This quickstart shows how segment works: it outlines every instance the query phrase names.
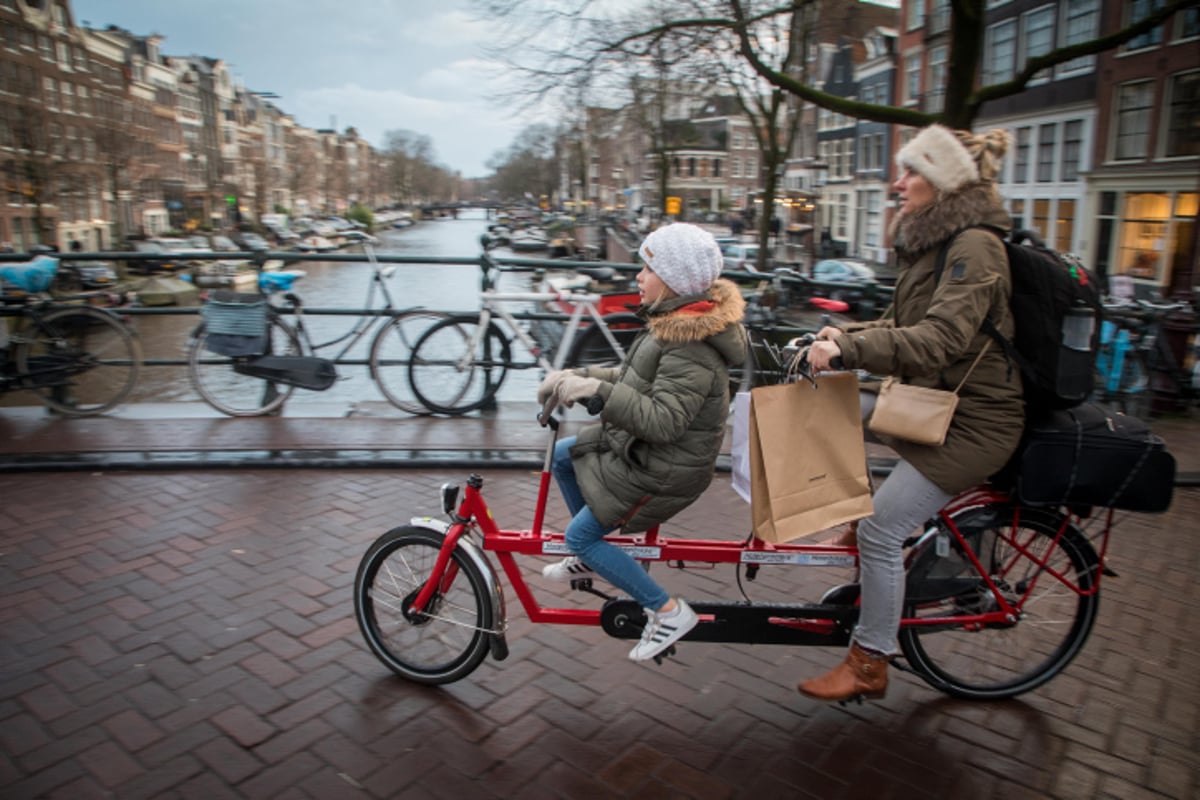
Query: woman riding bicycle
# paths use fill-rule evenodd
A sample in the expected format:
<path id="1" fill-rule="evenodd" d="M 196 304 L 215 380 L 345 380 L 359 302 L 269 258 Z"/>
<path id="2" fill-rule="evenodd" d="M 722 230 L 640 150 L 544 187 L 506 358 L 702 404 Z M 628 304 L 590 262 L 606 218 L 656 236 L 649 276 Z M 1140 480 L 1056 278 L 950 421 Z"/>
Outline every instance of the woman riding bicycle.
<path id="1" fill-rule="evenodd" d="M 621 368 L 594 367 L 550 373 L 537 392 L 545 416 L 558 404 L 569 406 L 597 396 L 604 400 L 601 422 L 557 443 L 552 468 L 572 517 L 564 539 L 573 556 L 544 568 L 543 575 L 562 582 L 596 573 L 629 594 L 647 610 L 648 623 L 629 657 L 637 662 L 656 657 L 697 624 L 697 616 L 683 599 L 672 599 L 628 553 L 603 540 L 610 531 L 642 532 L 665 521 L 696 500 L 711 482 L 728 415 L 728 369 L 745 361 L 745 336 L 741 323 L 745 302 L 734 283 L 719 278 L 724 259 L 712 235 L 693 225 L 678 222 L 652 232 L 638 249 L 644 265 L 637 277 L 645 329 L 632 344 Z"/>
<path id="2" fill-rule="evenodd" d="M 874 513 L 857 524 L 861 591 L 860 617 L 846 661 L 827 674 L 798 684 L 800 693 L 819 699 L 842 700 L 856 696 L 881 697 L 886 693 L 888 658 L 895 653 L 905 587 L 902 547 L 906 538 L 957 493 L 986 480 L 1007 462 L 1022 435 L 1024 412 L 1020 375 L 999 347 L 986 348 L 991 338 L 980 329 L 987 317 L 1010 339 L 1014 324 L 1009 308 L 1011 281 L 1005 250 L 996 233 L 970 226 L 986 225 L 998 232 L 1007 232 L 1011 224 L 995 185 L 1010 138 L 1002 129 L 978 135 L 934 125 L 924 129 L 896 155 L 901 175 L 894 185 L 902 205 L 890 231 L 900 266 L 891 311 L 878 321 L 822 328 L 807 357 L 815 370 L 829 369 L 831 360 L 840 357 L 846 368 L 900 377 L 906 383 L 951 390 L 968 374 L 943 446 L 928 446 L 897 440 L 889 441 L 901 458 L 874 495 Z M 935 285 L 935 261 L 944 242 L 961 231 L 948 251 L 943 274 Z M 874 395 L 863 393 L 864 418 L 874 408 Z"/>

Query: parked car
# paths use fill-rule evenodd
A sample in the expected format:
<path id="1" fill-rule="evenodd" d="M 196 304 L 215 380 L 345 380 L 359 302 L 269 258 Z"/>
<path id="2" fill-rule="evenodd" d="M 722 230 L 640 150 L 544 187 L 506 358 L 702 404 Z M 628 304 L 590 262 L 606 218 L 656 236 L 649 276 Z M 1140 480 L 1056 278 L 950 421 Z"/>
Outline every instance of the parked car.
<path id="1" fill-rule="evenodd" d="M 242 232 L 235 235 L 234 240 L 246 251 L 260 251 L 270 250 L 270 245 L 268 241 L 259 234 L 251 232 Z"/>
<path id="2" fill-rule="evenodd" d="M 817 262 L 813 268 L 812 276 L 814 280 L 821 281 L 851 283 L 862 283 L 876 280 L 876 274 L 874 270 L 864 263 L 845 259 L 826 259 Z"/>
<path id="3" fill-rule="evenodd" d="M 147 240 L 138 240 L 131 243 L 135 253 L 158 256 L 152 259 L 128 261 L 128 273 L 148 275 L 158 272 L 170 272 L 175 270 L 177 266 L 177 260 L 175 254 L 160 242 Z"/>
<path id="4" fill-rule="evenodd" d="M 729 242 L 724 244 L 720 244 L 723 257 L 725 270 L 752 272 L 757 271 L 756 266 L 760 247 L 756 244 L 748 244 L 737 242 Z"/>
<path id="5" fill-rule="evenodd" d="M 117 274 L 108 262 L 100 261 L 63 261 L 59 264 L 53 288 L 61 292 L 69 292 L 111 288 L 117 283 Z"/>

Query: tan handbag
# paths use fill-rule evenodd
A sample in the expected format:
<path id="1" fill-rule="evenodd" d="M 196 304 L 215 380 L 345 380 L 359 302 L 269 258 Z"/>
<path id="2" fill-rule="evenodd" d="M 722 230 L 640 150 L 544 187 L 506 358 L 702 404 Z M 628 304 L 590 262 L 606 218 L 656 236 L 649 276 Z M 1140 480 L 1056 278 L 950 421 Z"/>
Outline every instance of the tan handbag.
<path id="1" fill-rule="evenodd" d="M 873 412 L 868 422 L 868 429 L 874 433 L 925 445 L 938 446 L 943 444 L 958 402 L 958 393 L 987 350 L 987 342 L 953 392 L 906 384 L 894 377 L 887 378 L 881 386 Z"/>

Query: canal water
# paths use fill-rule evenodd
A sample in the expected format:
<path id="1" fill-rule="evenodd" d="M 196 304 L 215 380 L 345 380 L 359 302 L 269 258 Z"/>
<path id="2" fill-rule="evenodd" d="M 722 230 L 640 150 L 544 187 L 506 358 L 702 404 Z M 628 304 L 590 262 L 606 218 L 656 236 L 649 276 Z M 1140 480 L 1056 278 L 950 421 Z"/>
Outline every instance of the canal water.
<path id="1" fill-rule="evenodd" d="M 404 229 L 386 229 L 379 233 L 375 252 L 408 256 L 463 259 L 464 264 L 397 264 L 388 285 L 397 306 L 402 308 L 419 306 L 438 311 L 469 311 L 479 309 L 481 235 L 487 232 L 488 218 L 483 210 L 465 210 L 457 219 L 426 220 Z M 284 268 L 304 271 L 305 275 L 292 289 L 309 309 L 364 309 L 373 267 L 368 263 L 305 261 Z M 382 411 L 392 408 L 371 379 L 367 365 L 338 365 L 339 380 L 329 389 L 318 393 L 297 388 L 287 403 L 292 412 L 305 403 L 367 404 Z M 133 316 L 146 359 L 185 359 L 190 333 L 198 321 L 195 315 Z M 201 400 L 189 384 L 186 366 L 146 366 L 129 403 L 157 403 Z M 358 318 L 350 316 L 308 315 L 304 320 L 315 345 L 335 340 L 352 328 Z M 499 400 L 533 400 L 539 378 L 538 370 L 511 370 L 500 393 Z M 503 272 L 497 288 L 504 290 L 520 290 L 531 286 L 532 276 L 527 272 Z M 366 359 L 374 328 L 344 357 Z M 317 350 L 320 356 L 334 358 L 346 344 L 342 343 Z M 493 251 L 495 255 L 513 255 L 504 249 Z"/>

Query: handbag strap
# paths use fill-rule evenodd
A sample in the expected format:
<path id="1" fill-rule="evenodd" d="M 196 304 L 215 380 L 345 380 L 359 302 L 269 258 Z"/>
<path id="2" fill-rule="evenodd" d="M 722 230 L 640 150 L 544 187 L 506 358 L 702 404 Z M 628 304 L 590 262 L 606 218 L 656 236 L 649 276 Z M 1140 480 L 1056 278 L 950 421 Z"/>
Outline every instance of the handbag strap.
<path id="1" fill-rule="evenodd" d="M 953 391 L 954 394 L 957 395 L 978 364 L 992 342 L 990 340 L 985 342 L 983 347 L 977 355 L 968 371 L 962 378 L 959 383 Z"/>

